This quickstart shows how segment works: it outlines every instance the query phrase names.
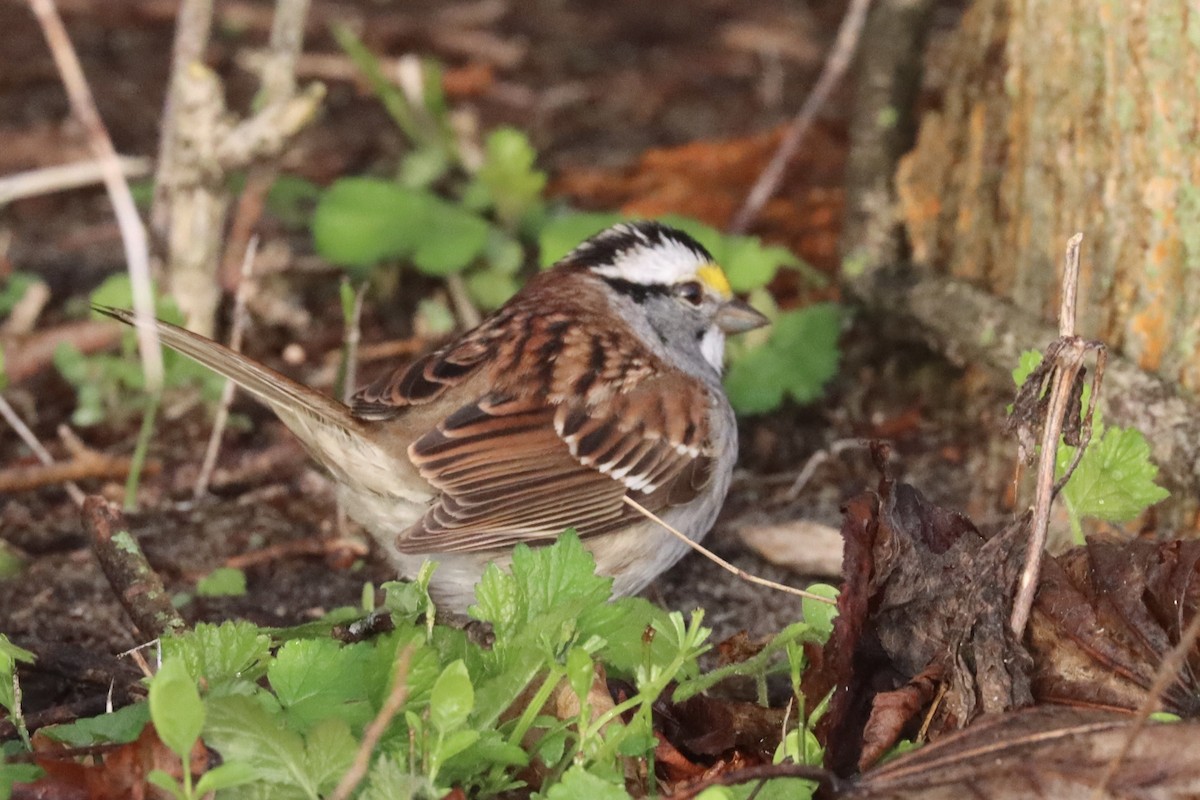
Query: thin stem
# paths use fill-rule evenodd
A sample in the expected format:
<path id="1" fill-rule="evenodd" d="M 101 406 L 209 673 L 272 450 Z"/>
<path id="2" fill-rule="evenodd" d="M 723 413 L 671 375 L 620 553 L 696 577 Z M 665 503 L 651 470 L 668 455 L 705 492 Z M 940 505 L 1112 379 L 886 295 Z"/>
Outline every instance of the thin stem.
<path id="1" fill-rule="evenodd" d="M 786 168 L 833 90 L 840 81 L 853 60 L 867 16 L 871 0 L 851 0 L 828 58 L 816 83 L 789 127 L 775 154 L 754 185 L 730 226 L 730 232 L 737 233 L 745 231 L 777 189 Z"/>
<path id="2" fill-rule="evenodd" d="M 149 395 L 150 401 L 144 416 L 131 462 L 125 489 L 124 509 L 129 512 L 137 508 L 137 492 L 150 441 L 152 437 L 162 397 L 161 389 Z"/>
<path id="3" fill-rule="evenodd" d="M 52 455 L 45 449 L 32 431 L 24 422 L 4 397 L 0 394 L 0 414 L 40 461 L 45 465 L 49 466 L 56 463 Z M 64 484 L 69 496 L 76 505 L 82 507 L 85 497 L 83 491 L 73 481 L 69 481 Z"/>
<path id="4" fill-rule="evenodd" d="M 40 24 L 68 95 L 72 110 L 86 132 L 90 148 L 103 167 L 104 183 L 113 206 L 124 246 L 133 292 L 133 304 L 138 317 L 150 322 L 154 307 L 146 232 L 124 175 L 119 157 L 101 118 L 74 48 L 53 0 L 27 0 Z M 138 341 L 148 392 L 153 395 L 160 391 L 163 379 L 163 361 L 156 330 L 152 324 L 137 325 Z"/>
<path id="5" fill-rule="evenodd" d="M 748 582 L 831 605 L 836 604 L 835 600 L 753 575 L 742 570 L 714 553 L 676 529 L 633 499 L 627 496 L 622 500 L 644 516 L 660 525 L 677 538 L 725 570 Z"/>
<path id="6" fill-rule="evenodd" d="M 199 475 L 193 490 L 193 499 L 198 500 L 206 494 L 219 452 L 223 433 L 227 423 L 231 403 L 236 391 L 236 382 L 226 379 L 222 392 Z M 248 316 L 246 309 L 251 277 L 259 239 L 255 234 L 250 240 L 243 256 L 240 280 L 236 291 L 230 337 L 230 348 L 235 352 L 240 352 Z"/>

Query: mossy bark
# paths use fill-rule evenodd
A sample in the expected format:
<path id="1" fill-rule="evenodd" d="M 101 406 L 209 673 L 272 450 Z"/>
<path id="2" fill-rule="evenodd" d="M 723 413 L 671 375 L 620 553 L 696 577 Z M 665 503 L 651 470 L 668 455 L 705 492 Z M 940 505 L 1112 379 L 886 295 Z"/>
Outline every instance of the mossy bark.
<path id="1" fill-rule="evenodd" d="M 939 67 L 948 76 L 941 109 L 923 117 L 915 149 L 901 161 L 896 186 L 913 260 L 943 274 L 965 280 L 1049 321 L 1056 314 L 1063 247 L 1072 232 L 1084 231 L 1078 329 L 1081 335 L 1102 339 L 1142 368 L 1195 393 L 1200 390 L 1200 89 L 1200 10 L 1192 0 L 977 0 L 966 13 Z"/>

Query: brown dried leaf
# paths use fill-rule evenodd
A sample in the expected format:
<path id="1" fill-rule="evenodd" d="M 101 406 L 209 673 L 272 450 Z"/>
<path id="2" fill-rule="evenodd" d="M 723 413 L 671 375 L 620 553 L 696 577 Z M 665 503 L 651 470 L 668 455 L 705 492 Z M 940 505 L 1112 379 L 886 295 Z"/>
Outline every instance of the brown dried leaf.
<path id="1" fill-rule="evenodd" d="M 1050 798 L 1057 800 L 1105 798 L 1195 798 L 1200 791 L 1200 753 L 1194 745 L 1200 735 L 1200 723 L 1152 725 L 1141 732 L 1105 790 L 1097 786 L 1111 760 L 1118 755 L 1130 735 L 1131 719 L 1127 714 L 1046 706 L 1003 715 L 984 717 L 967 729 L 901 757 L 869 772 L 837 797 L 864 800 L 919 798 L 923 800 L 958 800 L 965 797 L 987 800 Z"/>
<path id="2" fill-rule="evenodd" d="M 914 731 L 923 703 L 941 688 L 930 680 L 940 680 L 945 690 L 929 721 L 930 737 L 961 728 L 982 713 L 997 713 L 1030 704 L 1029 656 L 1007 627 L 1012 591 L 1020 572 L 1027 519 L 985 540 L 965 516 L 927 503 L 917 490 L 884 476 L 877 495 L 861 495 L 846 506 L 843 533 L 846 539 L 845 578 L 835 628 L 822 662 L 834 675 L 812 673 L 814 687 L 837 685 L 825 727 L 828 764 L 837 774 L 847 775 L 870 764 L 904 735 Z M 863 744 L 869 722 L 870 746 Z"/>
<path id="3" fill-rule="evenodd" d="M 1034 695 L 1039 701 L 1131 710 L 1141 707 L 1164 655 L 1179 642 L 1180 636 L 1200 604 L 1200 541 L 1122 542 L 1091 540 L 1083 547 L 1074 549 L 1045 564 L 1027 639 L 1036 663 L 1033 680 Z M 1200 688 L 1196 677 L 1200 668 L 1200 648 L 1193 645 L 1185 669 L 1167 689 L 1156 707 L 1188 718 L 1200 714 Z"/>
<path id="4" fill-rule="evenodd" d="M 741 754 L 744 760 L 768 764 L 781 739 L 786 710 L 761 706 L 757 704 L 698 694 L 681 703 L 660 701 L 655 704 L 656 723 L 663 736 L 682 752 L 693 758 L 711 761 L 716 758 Z"/>

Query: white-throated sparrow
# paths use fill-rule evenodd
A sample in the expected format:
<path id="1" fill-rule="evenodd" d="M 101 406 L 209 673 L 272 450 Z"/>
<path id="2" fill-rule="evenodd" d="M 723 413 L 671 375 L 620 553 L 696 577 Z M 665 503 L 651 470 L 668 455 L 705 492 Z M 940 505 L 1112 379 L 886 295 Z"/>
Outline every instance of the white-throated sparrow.
<path id="1" fill-rule="evenodd" d="M 349 408 L 207 338 L 162 322 L 156 324 L 164 343 L 231 379 L 269 405 L 335 479 L 344 508 L 381 542 L 403 576 L 412 577 L 426 558 L 439 562 L 430 588 L 436 602 L 461 613 L 473 601 L 473 588 L 488 561 L 505 562 L 516 543 L 545 543 L 573 526 L 594 555 L 599 573 L 614 577 L 614 595 L 634 594 L 683 555 L 687 547 L 622 501 L 627 495 L 697 541 L 709 531 L 726 494 L 737 452 L 736 419 L 720 384 L 725 335 L 765 325 L 766 317 L 732 295 L 726 276 L 704 248 L 686 234 L 652 221 L 617 225 L 582 243 L 552 268 L 537 275 L 503 307 L 461 337 L 358 392 Z M 100 309 L 125 323 L 136 324 L 131 311 Z"/>

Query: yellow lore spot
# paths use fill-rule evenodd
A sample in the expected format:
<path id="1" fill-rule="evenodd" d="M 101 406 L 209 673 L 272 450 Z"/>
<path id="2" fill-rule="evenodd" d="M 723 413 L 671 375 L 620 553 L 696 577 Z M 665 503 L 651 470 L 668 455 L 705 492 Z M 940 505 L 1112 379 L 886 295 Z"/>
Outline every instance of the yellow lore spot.
<path id="1" fill-rule="evenodd" d="M 696 276 L 698 280 L 708 288 L 723 298 L 732 297 L 732 291 L 729 281 L 722 269 L 715 264 L 705 264 L 697 269 Z"/>

